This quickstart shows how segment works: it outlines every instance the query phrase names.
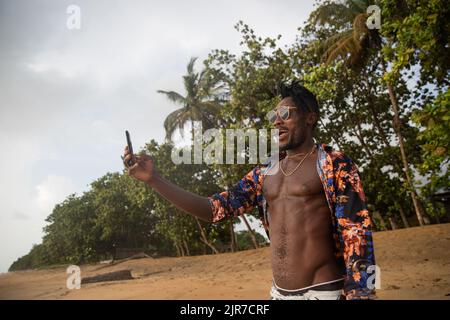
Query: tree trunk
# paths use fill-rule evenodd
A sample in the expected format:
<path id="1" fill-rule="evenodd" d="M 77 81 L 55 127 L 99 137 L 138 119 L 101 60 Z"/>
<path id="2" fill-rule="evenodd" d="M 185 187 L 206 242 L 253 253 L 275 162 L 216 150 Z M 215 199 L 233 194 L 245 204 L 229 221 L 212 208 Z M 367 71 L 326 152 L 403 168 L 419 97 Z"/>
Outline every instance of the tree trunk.
<path id="1" fill-rule="evenodd" d="M 177 250 L 179 254 L 179 256 L 184 257 L 185 255 L 185 253 L 182 245 L 177 242 L 178 243 L 175 243 Z"/>
<path id="2" fill-rule="evenodd" d="M 410 190 L 411 196 L 418 221 L 420 226 L 424 225 L 423 213 L 420 209 L 420 206 L 418 202 L 418 197 L 412 180 L 409 171 L 409 167 L 406 153 L 404 144 L 404 140 L 401 131 L 400 126 L 399 111 L 397 101 L 392 87 L 388 82 L 387 85 L 389 96 L 394 113 L 394 117 L 393 122 L 394 130 L 397 136 L 401 153 L 401 157 L 405 176 Z"/>
<path id="3" fill-rule="evenodd" d="M 397 225 L 392 217 L 389 217 L 388 219 L 391 225 L 392 230 L 394 230 L 398 229 Z"/>
<path id="4" fill-rule="evenodd" d="M 183 257 L 186 256 L 186 252 L 182 244 L 180 244 L 180 246 L 182 253 Z"/>
<path id="5" fill-rule="evenodd" d="M 423 204 L 420 198 L 418 198 L 418 204 L 420 211 L 423 215 L 423 220 L 425 225 L 429 225 L 431 222 L 429 218 L 426 213 L 427 212 L 423 205 Z"/>
<path id="6" fill-rule="evenodd" d="M 190 256 L 189 248 L 185 239 L 183 239 L 183 243 L 186 251 L 186 255 L 189 256 Z"/>
<path id="7" fill-rule="evenodd" d="M 234 231 L 233 217 L 231 217 L 230 220 L 230 232 L 231 244 L 231 248 L 232 252 L 236 252 L 237 251 L 236 244 L 235 232 Z"/>
<path id="8" fill-rule="evenodd" d="M 381 225 L 381 229 L 379 230 L 388 230 L 387 224 L 386 223 L 384 219 L 378 211 L 374 211 L 373 213 L 373 217 L 379 220 Z"/>
<path id="9" fill-rule="evenodd" d="M 377 116 L 374 108 L 373 103 L 370 99 L 368 104 L 372 114 L 374 120 L 375 126 L 376 127 L 379 134 L 387 149 L 391 147 L 386 135 L 383 130 L 381 126 L 381 124 Z M 404 172 L 402 168 L 402 165 L 398 163 L 402 162 L 401 157 L 397 154 L 399 153 L 394 153 L 395 158 L 392 164 L 395 170 L 396 170 L 400 177 L 402 176 Z"/>
<path id="10" fill-rule="evenodd" d="M 399 209 L 400 215 L 401 217 L 405 228 L 409 228 L 410 227 L 405 214 L 402 207 L 400 205 Z"/>
<path id="11" fill-rule="evenodd" d="M 438 215 L 436 215 L 435 218 L 437 224 L 440 224 L 440 220 Z"/>
<path id="12" fill-rule="evenodd" d="M 259 248 L 258 242 L 257 241 L 256 236 L 253 230 L 249 224 L 247 219 L 246 219 L 244 215 L 241 215 L 241 217 L 243 220 L 250 234 L 253 244 L 255 248 L 255 249 Z"/>
<path id="13" fill-rule="evenodd" d="M 202 226 L 201 225 L 197 217 L 194 217 L 196 221 L 196 222 L 201 234 L 201 238 L 200 240 L 209 247 L 210 247 L 214 254 L 215 253 L 219 253 L 217 249 L 207 240 L 205 233 Z"/>
<path id="14" fill-rule="evenodd" d="M 180 257 L 181 255 L 181 251 L 177 243 L 174 243 L 175 247 L 177 251 L 177 256 Z"/>
<path id="15" fill-rule="evenodd" d="M 130 280 L 134 279 L 131 273 L 131 270 L 126 269 L 124 270 L 120 270 L 116 271 L 89 277 L 83 277 L 81 280 L 81 284 L 95 283 L 102 282 L 117 281 L 126 280 Z"/>

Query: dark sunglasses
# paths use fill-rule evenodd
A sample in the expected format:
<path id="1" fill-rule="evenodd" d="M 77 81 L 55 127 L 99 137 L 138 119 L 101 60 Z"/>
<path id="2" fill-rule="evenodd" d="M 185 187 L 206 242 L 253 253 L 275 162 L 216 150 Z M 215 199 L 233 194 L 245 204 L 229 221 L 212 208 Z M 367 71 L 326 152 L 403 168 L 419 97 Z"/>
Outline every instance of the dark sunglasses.
<path id="1" fill-rule="evenodd" d="M 280 106 L 279 108 L 272 110 L 267 113 L 267 117 L 270 122 L 270 123 L 274 123 L 276 120 L 278 116 L 284 121 L 288 120 L 290 116 L 290 114 L 289 110 L 292 109 L 297 109 L 296 107 L 288 106 Z"/>

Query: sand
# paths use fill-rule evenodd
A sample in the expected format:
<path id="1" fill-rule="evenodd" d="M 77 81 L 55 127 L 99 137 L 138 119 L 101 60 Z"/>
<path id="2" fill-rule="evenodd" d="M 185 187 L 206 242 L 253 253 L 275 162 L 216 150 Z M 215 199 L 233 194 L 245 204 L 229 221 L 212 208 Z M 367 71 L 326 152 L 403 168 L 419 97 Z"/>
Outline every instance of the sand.
<path id="1" fill-rule="evenodd" d="M 135 279 L 129 280 L 83 284 L 80 289 L 69 290 L 66 286 L 67 275 L 65 267 L 42 270 L 34 270 L 8 273 L 0 275 L 0 299 L 233 299 L 267 299 L 272 277 L 269 256 L 269 247 L 259 249 L 215 255 L 174 258 L 163 258 L 157 259 L 147 258 L 127 261 L 114 265 L 81 265 L 81 277 L 87 277 L 125 269 L 130 269 Z M 375 251 L 378 265 L 381 269 L 381 288 L 377 292 L 379 299 L 450 299 L 450 224 L 428 226 L 374 233 Z"/>

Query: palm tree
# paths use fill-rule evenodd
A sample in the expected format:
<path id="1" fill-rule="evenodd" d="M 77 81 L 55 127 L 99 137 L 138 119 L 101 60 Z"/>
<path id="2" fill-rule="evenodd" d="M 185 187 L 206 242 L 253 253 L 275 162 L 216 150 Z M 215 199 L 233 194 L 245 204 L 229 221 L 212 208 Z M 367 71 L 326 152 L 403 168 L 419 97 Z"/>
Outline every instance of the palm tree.
<path id="1" fill-rule="evenodd" d="M 366 9 L 370 4 L 368 0 L 346 0 L 342 2 L 327 2 L 318 8 L 312 13 L 310 18 L 312 23 L 322 25 L 333 22 L 341 22 L 342 27 L 341 30 L 321 43 L 315 42 L 315 50 L 322 55 L 322 60 L 328 64 L 338 59 L 343 60 L 346 66 L 355 71 L 359 71 L 366 61 L 372 48 L 380 50 L 382 46 L 382 39 L 377 29 L 368 29 L 366 22 L 369 15 L 366 13 Z M 398 101 L 397 101 L 394 90 L 390 82 L 385 81 L 394 114 L 393 119 L 393 127 L 399 142 L 400 152 L 403 169 L 406 178 L 416 214 L 420 225 L 424 225 L 424 219 L 421 205 L 411 177 L 407 155 L 405 150 L 404 139 L 401 130 Z M 382 62 L 383 71 L 386 71 L 386 63 Z"/>
<path id="2" fill-rule="evenodd" d="M 327 65 L 338 59 L 344 60 L 346 66 L 356 71 L 363 66 L 369 57 L 370 49 L 381 49 L 381 38 L 377 29 L 368 29 L 366 22 L 369 15 L 366 11 L 370 1 L 366 0 L 347 0 L 343 2 L 328 2 L 312 12 L 310 20 L 314 24 L 323 25 L 332 21 L 342 26 L 335 35 L 331 36 L 323 42 L 314 42 L 315 48 L 322 56 L 322 59 Z"/>
<path id="3" fill-rule="evenodd" d="M 183 135 L 182 129 L 188 121 L 193 125 L 194 121 L 198 121 L 202 123 L 203 127 L 206 129 L 213 127 L 216 121 L 220 106 L 220 102 L 218 95 L 224 87 L 220 84 L 220 80 L 211 77 L 206 68 L 198 73 L 194 72 L 194 65 L 197 58 L 191 58 L 187 66 L 187 74 L 183 76 L 183 81 L 186 95 L 184 96 L 174 91 L 157 90 L 157 92 L 165 95 L 171 101 L 182 106 L 182 107 L 169 114 L 166 118 L 164 124 L 166 135 L 166 140 L 171 141 L 173 134 L 178 128 Z M 195 132 L 192 126 L 192 134 Z"/>
<path id="4" fill-rule="evenodd" d="M 184 86 L 187 94 L 184 96 L 174 91 L 157 90 L 157 92 L 165 95 L 169 100 L 182 106 L 181 108 L 176 110 L 168 115 L 165 120 L 164 125 L 166 133 L 166 140 L 171 142 L 173 133 L 178 129 L 183 136 L 183 128 L 187 122 L 191 122 L 192 138 L 192 142 L 194 139 L 194 121 L 200 121 L 205 129 L 213 127 L 220 107 L 220 102 L 217 96 L 223 87 L 219 84 L 220 80 L 212 78 L 205 68 L 199 73 L 194 72 L 194 65 L 197 58 L 191 58 L 187 66 L 187 74 L 183 76 Z M 197 217 L 194 217 L 200 232 L 202 242 L 209 247 L 215 253 L 219 252 L 208 240 L 202 226 Z"/>

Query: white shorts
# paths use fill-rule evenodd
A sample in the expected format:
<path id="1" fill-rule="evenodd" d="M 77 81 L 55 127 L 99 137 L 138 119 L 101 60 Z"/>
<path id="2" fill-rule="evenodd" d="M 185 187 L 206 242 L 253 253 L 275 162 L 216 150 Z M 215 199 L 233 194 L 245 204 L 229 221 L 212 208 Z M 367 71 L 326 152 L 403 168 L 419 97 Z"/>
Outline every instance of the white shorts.
<path id="1" fill-rule="evenodd" d="M 343 278 L 335 280 L 314 285 L 300 289 L 292 290 L 283 289 L 277 286 L 274 280 L 272 287 L 270 291 L 270 299 L 273 300 L 340 300 L 343 292 L 342 289 L 336 290 L 323 290 L 320 287 L 330 284 L 342 281 L 343 283 Z"/>

